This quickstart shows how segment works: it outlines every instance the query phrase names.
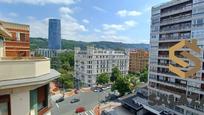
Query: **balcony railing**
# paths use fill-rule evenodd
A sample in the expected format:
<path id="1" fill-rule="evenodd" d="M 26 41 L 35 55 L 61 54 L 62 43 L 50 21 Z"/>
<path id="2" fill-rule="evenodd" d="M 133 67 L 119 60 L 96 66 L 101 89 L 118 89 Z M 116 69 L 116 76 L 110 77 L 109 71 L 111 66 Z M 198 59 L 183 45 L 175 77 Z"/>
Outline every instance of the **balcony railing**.
<path id="1" fill-rule="evenodd" d="M 166 37 L 158 39 L 161 40 L 158 42 L 166 41 L 170 41 L 168 40 L 172 41 L 175 40 L 179 41 L 183 39 L 190 39 L 190 36 L 187 36 L 183 37 Z"/>
<path id="2" fill-rule="evenodd" d="M 4 46 L 7 47 L 11 47 L 14 48 L 12 47 L 19 48 L 30 48 L 30 43 L 29 42 L 15 41 L 4 41 Z"/>
<path id="3" fill-rule="evenodd" d="M 161 13 L 161 17 L 165 17 L 166 16 L 180 13 L 192 10 L 192 5 L 188 4 L 190 5 L 187 5 L 183 7 L 174 8 L 174 9 L 167 11 Z"/>
<path id="4" fill-rule="evenodd" d="M 165 19 L 161 21 L 161 25 L 165 25 L 170 24 L 177 23 L 185 21 L 191 21 L 191 17 L 193 16 L 189 15 L 187 16 L 183 15 L 185 16 L 180 16 L 172 18 Z"/>

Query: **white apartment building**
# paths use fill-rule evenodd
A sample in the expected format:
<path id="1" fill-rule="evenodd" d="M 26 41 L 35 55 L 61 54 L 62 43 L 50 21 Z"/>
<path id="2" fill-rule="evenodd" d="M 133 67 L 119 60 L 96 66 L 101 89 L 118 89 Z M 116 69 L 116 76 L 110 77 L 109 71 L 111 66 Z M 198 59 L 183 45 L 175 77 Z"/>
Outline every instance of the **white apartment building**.
<path id="1" fill-rule="evenodd" d="M 95 47 L 87 47 L 87 49 L 86 50 L 82 50 L 79 48 L 75 48 L 75 78 L 79 80 L 87 86 L 90 86 L 95 85 L 97 76 L 102 73 L 109 73 L 109 75 L 112 71 L 112 68 L 117 67 L 118 67 L 123 75 L 128 74 L 129 59 L 128 52 L 122 51 L 107 50 L 94 48 Z"/>
<path id="2" fill-rule="evenodd" d="M 171 0 L 171 1 L 154 7 L 152 8 L 151 27 L 150 51 L 149 64 L 149 83 L 148 87 L 149 91 L 149 94 L 155 94 L 158 96 L 168 97 L 170 95 L 174 95 L 174 101 L 178 100 L 181 97 L 180 94 L 184 94 L 188 98 L 194 96 L 196 97 L 196 101 L 201 101 L 202 98 L 204 98 L 204 68 L 203 64 L 204 34 L 204 0 Z M 183 70 L 187 70 L 194 65 L 191 61 L 180 55 L 181 51 L 187 51 L 196 56 L 200 58 L 202 62 L 202 66 L 199 72 L 191 78 L 184 79 L 175 74 L 168 69 L 169 63 L 179 68 L 178 64 L 174 63 L 173 61 L 169 60 L 169 52 L 168 48 L 169 48 L 182 40 L 182 39 L 191 40 L 192 38 L 197 40 L 197 44 L 202 50 L 200 54 L 193 53 L 189 48 L 184 48 L 179 50 L 174 54 L 179 57 L 186 62 L 190 64 L 188 68 L 183 68 Z M 200 106 L 196 106 L 189 104 L 186 105 L 182 106 L 175 105 L 172 107 L 165 106 L 170 109 L 165 109 L 166 111 L 170 111 L 170 113 L 178 115 L 204 115 L 204 108 Z"/>

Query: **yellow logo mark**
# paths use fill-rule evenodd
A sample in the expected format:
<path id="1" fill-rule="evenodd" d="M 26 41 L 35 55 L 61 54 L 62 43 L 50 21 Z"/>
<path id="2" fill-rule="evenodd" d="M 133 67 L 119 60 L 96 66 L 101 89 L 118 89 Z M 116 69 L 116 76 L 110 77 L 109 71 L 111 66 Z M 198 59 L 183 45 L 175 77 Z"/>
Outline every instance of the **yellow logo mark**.
<path id="1" fill-rule="evenodd" d="M 175 51 L 184 47 L 185 46 L 189 48 L 198 53 L 200 53 L 201 49 L 198 47 L 197 46 L 197 40 L 193 39 L 192 42 L 192 43 L 186 40 L 183 40 L 177 44 L 173 46 L 169 49 L 169 59 L 180 65 L 185 68 L 189 65 L 189 64 L 185 62 L 181 59 L 175 56 Z M 173 65 L 170 64 L 169 66 L 169 70 L 174 73 L 178 75 L 183 78 L 187 78 L 193 75 L 200 70 L 201 65 L 201 61 L 200 59 L 185 51 L 183 52 L 180 53 L 180 54 L 185 57 L 192 61 L 193 61 L 194 65 L 195 66 L 186 72 L 183 71 L 178 68 L 173 66 Z"/>

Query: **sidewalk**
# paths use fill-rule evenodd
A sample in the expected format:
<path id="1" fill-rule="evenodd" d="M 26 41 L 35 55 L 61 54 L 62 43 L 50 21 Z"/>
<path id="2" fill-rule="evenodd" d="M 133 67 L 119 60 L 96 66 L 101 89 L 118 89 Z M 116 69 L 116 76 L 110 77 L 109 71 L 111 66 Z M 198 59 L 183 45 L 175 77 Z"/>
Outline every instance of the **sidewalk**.
<path id="1" fill-rule="evenodd" d="M 87 88 L 82 88 L 81 87 L 80 92 L 91 92 L 91 88 L 89 87 Z"/>
<path id="2" fill-rule="evenodd" d="M 114 102 L 110 102 L 108 103 L 97 105 L 93 108 L 93 110 L 95 115 L 101 115 L 101 112 L 106 109 L 111 109 L 115 108 L 122 105 L 121 104 L 121 103 Z"/>

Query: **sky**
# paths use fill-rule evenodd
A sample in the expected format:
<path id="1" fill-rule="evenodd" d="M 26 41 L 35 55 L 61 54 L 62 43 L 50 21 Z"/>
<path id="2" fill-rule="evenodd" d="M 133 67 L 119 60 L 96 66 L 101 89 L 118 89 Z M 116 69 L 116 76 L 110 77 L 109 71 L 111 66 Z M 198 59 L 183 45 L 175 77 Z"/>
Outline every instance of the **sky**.
<path id="1" fill-rule="evenodd" d="M 129 43 L 149 43 L 150 35 L 151 8 L 153 6 L 170 0 L 0 0 L 0 20 L 26 24 L 30 24 L 30 37 L 39 37 L 48 38 L 48 18 L 54 18 L 61 19 L 61 29 L 62 39 L 82 41 L 90 42 L 91 41 L 109 41 Z"/>

